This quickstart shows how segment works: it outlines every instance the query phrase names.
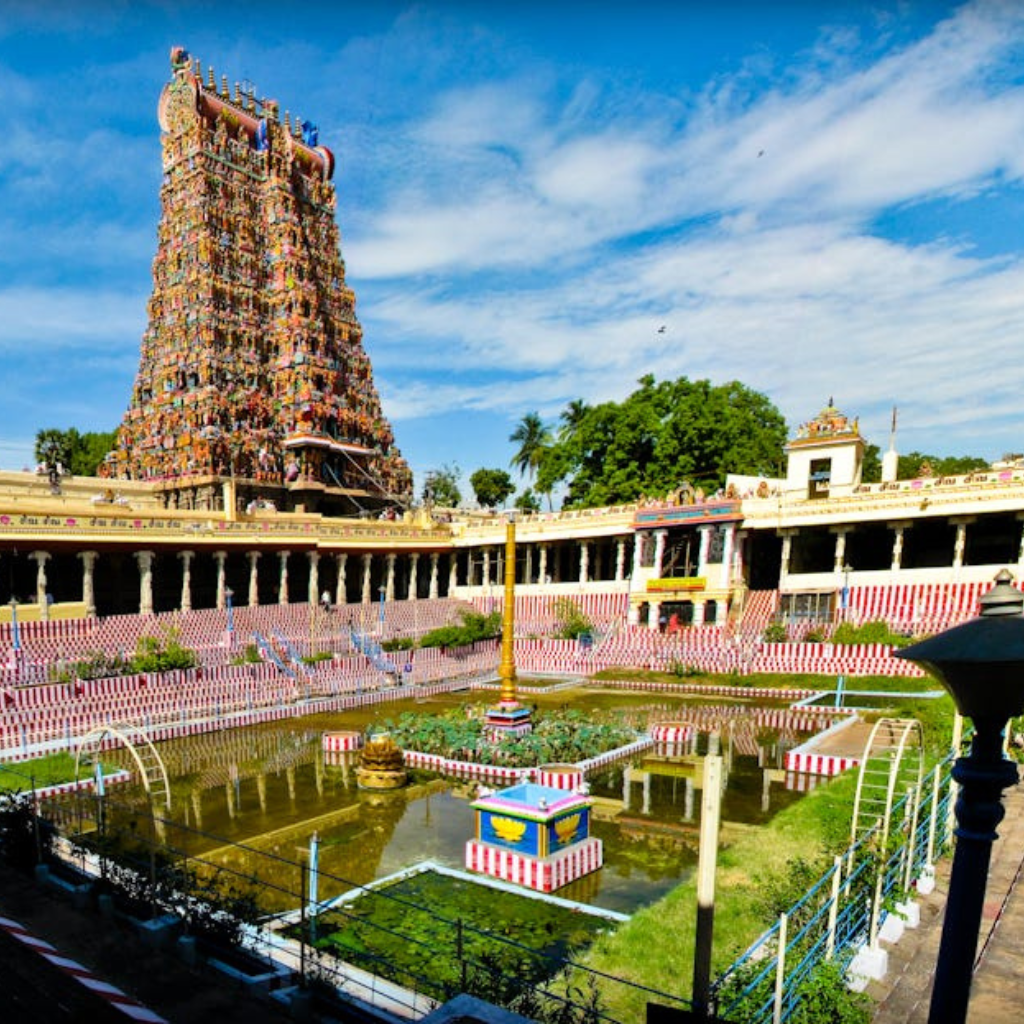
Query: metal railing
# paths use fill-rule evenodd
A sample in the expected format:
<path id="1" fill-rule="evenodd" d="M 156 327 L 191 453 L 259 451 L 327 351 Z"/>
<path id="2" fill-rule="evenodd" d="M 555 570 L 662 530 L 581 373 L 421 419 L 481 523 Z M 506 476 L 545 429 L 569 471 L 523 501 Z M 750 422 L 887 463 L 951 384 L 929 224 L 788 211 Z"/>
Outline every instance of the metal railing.
<path id="1" fill-rule="evenodd" d="M 931 874 L 936 859 L 949 843 L 952 835 L 952 766 L 957 754 L 951 753 L 925 776 L 920 787 L 911 787 L 891 809 L 887 842 L 882 846 L 883 823 L 879 822 L 833 861 L 833 865 L 715 981 L 717 1013 L 724 1020 L 741 1020 L 746 1024 L 780 1024 L 792 1018 L 813 975 L 822 964 L 831 963 L 845 976 L 859 951 L 877 947 L 882 929 L 889 915 L 901 916 L 917 884 Z"/>

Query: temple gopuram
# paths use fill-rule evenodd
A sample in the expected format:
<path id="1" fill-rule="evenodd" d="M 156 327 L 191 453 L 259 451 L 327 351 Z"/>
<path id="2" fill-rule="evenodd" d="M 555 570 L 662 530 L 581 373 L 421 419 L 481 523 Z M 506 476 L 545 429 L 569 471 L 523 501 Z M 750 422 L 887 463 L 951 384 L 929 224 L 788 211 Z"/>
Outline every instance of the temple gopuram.
<path id="1" fill-rule="evenodd" d="M 171 51 L 172 77 L 158 101 L 163 155 L 162 208 L 146 329 L 130 404 L 102 470 L 105 478 L 150 481 L 168 508 L 210 508 L 227 488 L 231 504 L 346 515 L 409 504 L 413 479 L 381 408 L 340 252 L 331 151 L 319 144 L 317 127 L 281 111 L 276 103 L 216 82 L 212 67 L 204 85 L 199 64 L 180 46 Z"/>

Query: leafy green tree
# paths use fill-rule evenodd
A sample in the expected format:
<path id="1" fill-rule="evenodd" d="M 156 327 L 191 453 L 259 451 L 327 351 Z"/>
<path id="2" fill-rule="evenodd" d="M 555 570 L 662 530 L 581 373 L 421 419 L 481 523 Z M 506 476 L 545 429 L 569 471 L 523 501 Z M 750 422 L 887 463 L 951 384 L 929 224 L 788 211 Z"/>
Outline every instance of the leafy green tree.
<path id="1" fill-rule="evenodd" d="M 460 472 L 457 466 L 453 464 L 446 464 L 440 468 L 428 471 L 425 477 L 422 494 L 423 500 L 440 506 L 453 508 L 458 506 L 461 501 L 461 493 L 458 486 L 458 479 Z"/>
<path id="2" fill-rule="evenodd" d="M 989 468 L 989 461 L 980 457 L 964 456 L 941 456 L 927 455 L 914 451 L 898 456 L 898 479 L 913 479 L 929 473 L 936 477 L 962 475 Z"/>
<path id="3" fill-rule="evenodd" d="M 528 488 L 515 497 L 514 507 L 523 512 L 536 512 L 540 511 L 540 503 L 535 494 L 532 490 Z"/>
<path id="4" fill-rule="evenodd" d="M 880 449 L 877 444 L 867 444 L 865 448 L 862 465 L 862 472 L 861 479 L 863 483 L 876 483 L 881 481 L 881 472 L 882 466 Z"/>
<path id="5" fill-rule="evenodd" d="M 510 464 L 532 481 L 552 441 L 551 432 L 545 425 L 537 412 L 529 412 L 523 418 L 508 439 L 519 446 Z"/>
<path id="6" fill-rule="evenodd" d="M 663 496 L 686 483 L 710 493 L 723 486 L 728 472 L 776 476 L 782 464 L 787 429 L 781 415 L 765 396 L 735 381 L 715 387 L 706 380 L 690 381 L 686 378 L 658 383 L 651 374 L 638 380 L 639 388 L 621 402 L 607 402 L 590 408 L 573 402 L 563 415 L 563 428 L 542 459 L 535 486 L 548 495 L 561 480 L 568 484 L 566 506 L 588 507 L 634 501 L 642 497 Z"/>
<path id="7" fill-rule="evenodd" d="M 74 476 L 95 476 L 104 457 L 114 445 L 115 432 L 89 432 L 81 433 L 74 427 L 64 430 L 53 428 L 43 428 L 37 432 L 35 442 L 35 459 L 49 468 L 55 468 L 58 463 Z"/>
<path id="8" fill-rule="evenodd" d="M 107 453 L 113 449 L 116 436 L 115 430 L 107 432 L 85 432 L 80 435 L 78 444 L 73 448 L 70 463 L 70 472 L 76 476 L 96 476 L 99 468 Z"/>
<path id="9" fill-rule="evenodd" d="M 503 504 L 508 497 L 515 491 L 515 486 L 509 474 L 501 469 L 480 468 L 473 473 L 470 478 L 470 483 L 473 488 L 478 504 L 488 508 L 494 508 Z"/>

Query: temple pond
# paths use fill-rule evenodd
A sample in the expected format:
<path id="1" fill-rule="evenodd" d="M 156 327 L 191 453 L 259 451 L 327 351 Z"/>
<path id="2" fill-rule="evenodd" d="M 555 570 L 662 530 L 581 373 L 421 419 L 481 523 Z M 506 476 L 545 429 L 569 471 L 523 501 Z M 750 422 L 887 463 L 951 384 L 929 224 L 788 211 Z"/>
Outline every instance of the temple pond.
<path id="1" fill-rule="evenodd" d="M 430 860 L 451 868 L 463 867 L 465 844 L 475 833 L 471 804 L 479 785 L 413 769 L 408 786 L 390 793 L 373 794 L 357 788 L 354 755 L 324 754 L 321 741 L 323 731 L 364 728 L 407 711 L 431 713 L 472 700 L 464 693 L 420 702 L 409 701 L 163 742 L 158 746 L 171 778 L 172 803 L 164 841 L 193 859 L 256 878 L 267 886 L 268 910 L 286 911 L 299 905 L 311 836 L 319 835 L 319 899 L 324 900 Z M 684 880 L 697 864 L 701 772 L 685 759 L 660 757 L 654 751 L 614 765 L 589 779 L 594 805 L 591 833 L 604 843 L 604 867 L 558 890 L 557 896 L 628 914 L 656 900 Z M 727 773 L 722 812 L 722 840 L 762 823 L 801 795 L 786 788 L 780 770 L 784 750 L 804 741 L 811 731 L 765 723 L 778 720 L 777 709 L 719 707 Z M 638 725 L 652 717 L 709 722 L 718 711 L 677 697 L 646 693 L 596 692 L 588 690 L 530 697 L 538 707 L 582 706 L 618 711 Z M 110 825 L 133 814 L 120 791 L 112 791 L 108 800 Z M 793 719 L 802 726 L 810 716 Z"/>

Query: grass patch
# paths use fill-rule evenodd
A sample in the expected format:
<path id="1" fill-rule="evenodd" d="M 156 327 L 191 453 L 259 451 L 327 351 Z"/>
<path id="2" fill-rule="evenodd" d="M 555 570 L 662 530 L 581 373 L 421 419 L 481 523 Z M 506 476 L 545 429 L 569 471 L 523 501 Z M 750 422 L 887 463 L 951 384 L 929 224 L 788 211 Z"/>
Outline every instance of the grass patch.
<path id="1" fill-rule="evenodd" d="M 771 924 L 776 914 L 796 900 L 829 866 L 831 855 L 847 846 L 857 774 L 850 772 L 815 790 L 777 815 L 764 827 L 742 835 L 718 853 L 714 938 L 714 971 L 720 974 Z M 657 903 L 642 909 L 613 933 L 600 937 L 582 960 L 587 967 L 682 998 L 690 997 L 696 914 L 696 878 L 683 883 Z M 648 994 L 609 983 L 600 984 L 601 1000 L 610 1016 L 618 1020 L 644 1020 Z"/>
<path id="2" fill-rule="evenodd" d="M 66 752 L 61 752 L 11 765 L 0 765 L 0 792 L 17 792 L 75 781 L 75 758 Z M 91 778 L 93 774 L 92 765 L 83 765 L 77 778 Z M 104 771 L 108 774 L 115 769 L 105 766 Z"/>
<path id="3" fill-rule="evenodd" d="M 363 895 L 343 908 L 319 916 L 315 947 L 393 981 L 444 1000 L 464 991 L 505 1004 L 513 1001 L 520 987 L 542 984 L 561 969 L 561 959 L 582 950 L 610 926 L 608 920 L 538 899 L 503 891 L 433 871 L 424 871 Z"/>

